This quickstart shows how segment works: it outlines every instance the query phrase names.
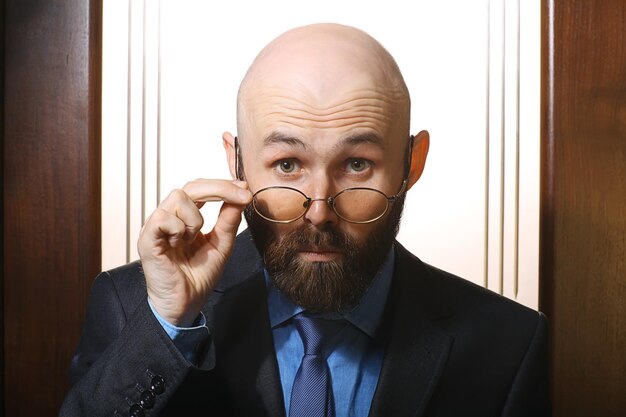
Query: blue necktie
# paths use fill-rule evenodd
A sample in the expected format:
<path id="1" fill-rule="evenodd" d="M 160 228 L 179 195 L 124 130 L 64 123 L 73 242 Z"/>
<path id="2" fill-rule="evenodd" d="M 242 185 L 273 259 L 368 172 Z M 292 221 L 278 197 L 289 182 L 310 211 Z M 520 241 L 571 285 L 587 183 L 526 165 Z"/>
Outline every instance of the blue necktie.
<path id="1" fill-rule="evenodd" d="M 334 402 L 331 383 L 330 372 L 326 360 L 322 354 L 321 349 L 324 339 L 329 337 L 333 327 L 330 321 L 302 316 L 294 317 L 294 323 L 304 344 L 304 355 L 293 384 L 290 404 L 289 417 L 335 417 Z"/>

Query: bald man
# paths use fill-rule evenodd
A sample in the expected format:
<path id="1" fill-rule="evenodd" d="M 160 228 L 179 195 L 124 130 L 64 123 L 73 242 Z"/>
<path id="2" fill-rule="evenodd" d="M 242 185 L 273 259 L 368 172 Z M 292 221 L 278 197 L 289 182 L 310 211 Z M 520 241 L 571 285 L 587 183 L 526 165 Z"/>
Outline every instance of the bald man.
<path id="1" fill-rule="evenodd" d="M 83 333 L 71 366 L 72 387 L 61 410 L 63 416 L 536 416 L 549 415 L 545 317 L 453 275 L 424 264 L 395 241 L 406 193 L 417 182 L 423 170 L 429 146 L 428 132 L 409 133 L 410 97 L 402 76 L 392 57 L 377 41 L 358 29 L 332 24 L 319 24 L 294 29 L 278 37 L 261 51 L 242 81 L 238 99 L 238 137 L 225 132 L 222 139 L 233 180 L 199 179 L 171 192 L 146 221 L 137 244 L 141 260 L 101 274 L 94 283 Z M 207 202 L 221 202 L 221 209 L 210 234 L 200 232 L 204 220 L 199 210 Z M 235 236 L 243 213 L 250 229 Z"/>

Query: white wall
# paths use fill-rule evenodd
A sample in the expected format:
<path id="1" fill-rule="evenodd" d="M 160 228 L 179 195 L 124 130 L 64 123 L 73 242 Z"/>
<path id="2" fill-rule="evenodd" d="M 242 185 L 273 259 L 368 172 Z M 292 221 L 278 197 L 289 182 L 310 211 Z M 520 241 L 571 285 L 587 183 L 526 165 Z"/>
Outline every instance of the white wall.
<path id="1" fill-rule="evenodd" d="M 539 124 L 540 0 L 491 0 L 337 1 L 319 0 L 315 2 L 166 0 L 156 1 L 129 0 L 104 2 L 103 143 L 103 268 L 109 268 L 137 258 L 135 244 L 143 220 L 171 190 L 194 178 L 229 178 L 220 138 L 225 129 L 235 133 L 235 102 L 238 85 L 254 56 L 266 43 L 287 29 L 309 23 L 328 21 L 357 26 L 377 38 L 396 58 L 412 94 L 412 131 L 430 130 L 432 146 L 424 175 L 408 196 L 399 240 L 423 260 L 537 308 L 538 291 Z M 216 214 L 216 205 L 202 210 L 207 218 Z"/>

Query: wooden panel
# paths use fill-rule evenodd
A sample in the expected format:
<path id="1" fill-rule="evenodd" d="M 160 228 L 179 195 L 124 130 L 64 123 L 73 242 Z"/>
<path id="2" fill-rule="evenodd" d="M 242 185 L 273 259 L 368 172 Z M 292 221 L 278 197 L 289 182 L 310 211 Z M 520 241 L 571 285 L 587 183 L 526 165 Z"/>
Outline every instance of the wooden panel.
<path id="1" fill-rule="evenodd" d="M 543 28 L 542 143 L 541 282 L 540 306 L 547 314 L 551 323 L 553 396 L 555 416 L 626 416 L 626 112 L 626 3 L 622 0 L 579 0 L 563 2 L 547 0 L 543 4 Z"/>
<path id="2" fill-rule="evenodd" d="M 4 185 L 4 128 L 5 124 L 4 99 L 4 76 L 5 72 L 4 41 L 0 47 L 0 179 Z M 4 250 L 0 250 L 0 346 L 4 346 L 4 293 L 3 289 L 4 277 Z M 4 379 L 5 371 L 4 360 L 4 348 L 0 352 L 0 375 L 3 375 L 0 379 L 0 404 L 4 404 Z M 0 34 L 4 40 L 5 26 L 5 9 L 4 0 L 0 4 Z M 0 198 L 0 216 L 2 220 L 0 223 L 0 236 L 4 236 L 4 194 Z M 3 239 L 3 249 L 6 242 Z"/>
<path id="3" fill-rule="evenodd" d="M 77 342 L 90 285 L 100 266 L 100 48 L 101 0 L 70 0 L 62 2 L 50 0 L 7 0 L 5 27 L 4 155 L 3 188 L 4 220 L 3 246 L 4 264 L 4 316 L 5 416 L 55 416 L 67 389 L 67 372 L 69 361 Z"/>

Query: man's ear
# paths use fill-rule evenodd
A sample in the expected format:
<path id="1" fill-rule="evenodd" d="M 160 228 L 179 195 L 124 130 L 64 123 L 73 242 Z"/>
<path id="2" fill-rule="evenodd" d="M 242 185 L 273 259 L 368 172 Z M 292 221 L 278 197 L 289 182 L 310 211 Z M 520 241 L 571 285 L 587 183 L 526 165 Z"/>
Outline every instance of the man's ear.
<path id="1" fill-rule="evenodd" d="M 223 146 L 226 152 L 227 161 L 231 175 L 232 179 L 237 179 L 236 170 L 236 158 L 235 137 L 229 132 L 224 132 L 222 136 L 223 142 Z"/>
<path id="2" fill-rule="evenodd" d="M 419 179 L 423 172 L 429 148 L 429 134 L 426 130 L 422 130 L 415 136 L 412 151 L 411 164 L 407 186 L 407 190 L 411 188 Z"/>

